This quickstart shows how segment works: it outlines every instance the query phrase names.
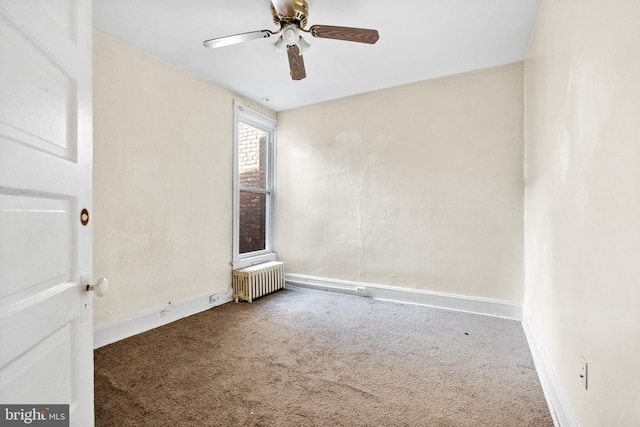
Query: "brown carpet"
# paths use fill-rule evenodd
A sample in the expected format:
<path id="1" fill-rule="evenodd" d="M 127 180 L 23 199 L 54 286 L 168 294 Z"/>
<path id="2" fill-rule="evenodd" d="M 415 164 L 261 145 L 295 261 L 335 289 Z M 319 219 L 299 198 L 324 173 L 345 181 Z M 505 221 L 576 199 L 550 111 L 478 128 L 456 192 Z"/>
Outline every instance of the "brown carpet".
<path id="1" fill-rule="evenodd" d="M 290 287 L 250 303 L 227 304 L 96 350 L 95 367 L 96 426 L 415 426 L 553 426 L 520 322 L 483 316 L 375 300 L 367 298 Z"/>

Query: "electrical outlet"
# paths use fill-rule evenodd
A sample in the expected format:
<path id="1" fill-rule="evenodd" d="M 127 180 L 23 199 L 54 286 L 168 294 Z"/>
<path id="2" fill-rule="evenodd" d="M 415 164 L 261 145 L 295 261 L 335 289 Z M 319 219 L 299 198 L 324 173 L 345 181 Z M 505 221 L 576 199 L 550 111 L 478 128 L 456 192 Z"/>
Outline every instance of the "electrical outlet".
<path id="1" fill-rule="evenodd" d="M 586 360 L 582 356 L 581 360 L 580 379 L 580 381 L 586 391 L 588 388 L 588 364 Z"/>
<path id="2" fill-rule="evenodd" d="M 210 303 L 212 304 L 220 300 L 220 295 L 216 294 L 210 296 Z"/>
<path id="3" fill-rule="evenodd" d="M 364 287 L 356 287 L 356 293 L 359 294 L 366 294 L 366 288 Z"/>

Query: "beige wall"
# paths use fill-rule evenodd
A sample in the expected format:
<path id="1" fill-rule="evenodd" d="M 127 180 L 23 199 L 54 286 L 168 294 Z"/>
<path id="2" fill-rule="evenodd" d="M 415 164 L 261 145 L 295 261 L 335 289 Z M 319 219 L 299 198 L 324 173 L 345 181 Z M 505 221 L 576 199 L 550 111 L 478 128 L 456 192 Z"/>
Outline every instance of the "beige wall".
<path id="1" fill-rule="evenodd" d="M 216 290 L 226 290 L 230 282 L 232 203 L 233 100 L 234 95 L 100 33 L 94 34 L 94 215 L 94 277 L 109 277 L 111 285 L 110 293 L 95 302 L 95 320 L 98 324 Z"/>
<path id="2" fill-rule="evenodd" d="M 278 191 L 277 240 L 279 258 L 286 262 L 288 272 L 329 278 L 350 280 L 520 302 L 523 295 L 523 63 L 517 63 L 486 70 L 412 84 L 278 113 L 277 187 Z"/>
<path id="3" fill-rule="evenodd" d="M 581 426 L 640 426 L 640 55 L 639 2 L 635 0 L 595 1 L 545 1 L 542 5 L 526 63 L 526 274 L 525 313 Z M 589 390 L 585 391 L 579 381 L 581 355 L 589 362 Z"/>

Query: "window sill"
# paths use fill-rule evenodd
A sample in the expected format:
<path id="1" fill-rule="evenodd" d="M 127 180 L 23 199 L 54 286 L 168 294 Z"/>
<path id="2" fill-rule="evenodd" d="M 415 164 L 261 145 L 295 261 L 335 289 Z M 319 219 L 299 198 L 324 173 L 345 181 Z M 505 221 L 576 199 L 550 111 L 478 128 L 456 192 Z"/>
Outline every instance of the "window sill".
<path id="1" fill-rule="evenodd" d="M 278 255 L 274 252 L 267 253 L 249 256 L 236 260 L 232 261 L 231 265 L 233 270 L 246 267 L 270 261 L 275 261 Z"/>

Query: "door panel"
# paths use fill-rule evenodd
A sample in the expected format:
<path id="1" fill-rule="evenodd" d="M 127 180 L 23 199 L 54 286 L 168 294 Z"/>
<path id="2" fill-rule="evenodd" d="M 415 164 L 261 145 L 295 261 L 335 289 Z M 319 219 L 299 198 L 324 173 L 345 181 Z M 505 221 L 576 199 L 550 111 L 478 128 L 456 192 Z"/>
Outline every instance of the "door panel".
<path id="1" fill-rule="evenodd" d="M 14 28 L 6 26 L 0 28 L 0 43 L 3 47 L 0 53 L 0 74 L 13 84 L 0 86 L 0 132 L 14 141 L 25 143 L 52 154 L 69 159 L 74 157 L 75 147 L 73 118 L 75 107 L 72 97 L 74 81 L 42 49 Z"/>
<path id="2" fill-rule="evenodd" d="M 77 405 L 78 378 L 79 374 L 77 365 L 78 329 L 77 316 L 73 314 L 79 304 L 74 284 L 70 283 L 49 289 L 49 293 L 56 293 L 51 296 L 36 298 L 32 301 L 27 302 L 23 308 L 15 310 L 13 314 L 0 319 L 0 328 L 9 333 L 3 333 L 3 342 L 13 343 L 0 357 L 0 402 L 22 404 L 26 403 L 61 404 Z M 32 320 L 35 319 L 46 319 L 47 325 Z M 22 322 L 25 326 L 16 329 L 16 322 Z"/>
<path id="3" fill-rule="evenodd" d="M 0 404 L 69 404 L 71 426 L 93 426 L 92 294 L 85 291 L 86 281 L 91 280 L 91 217 L 86 227 L 80 223 L 80 211 L 85 208 L 91 213 L 92 111 L 91 100 L 91 67 L 92 35 L 91 0 L 0 0 L 0 343 Z"/>
<path id="4" fill-rule="evenodd" d="M 75 219 L 72 215 L 75 209 L 70 199 L 58 199 L 26 194 L 17 195 L 0 193 L 0 235 L 3 239 L 0 243 L 0 256 L 3 266 L 0 272 L 0 283 L 7 284 L 0 289 L 0 298 L 7 297 L 19 292 L 25 292 L 35 287 L 43 287 L 53 286 L 59 283 L 74 281 L 72 227 Z M 26 259 L 31 267 L 25 270 L 24 266 Z"/>

